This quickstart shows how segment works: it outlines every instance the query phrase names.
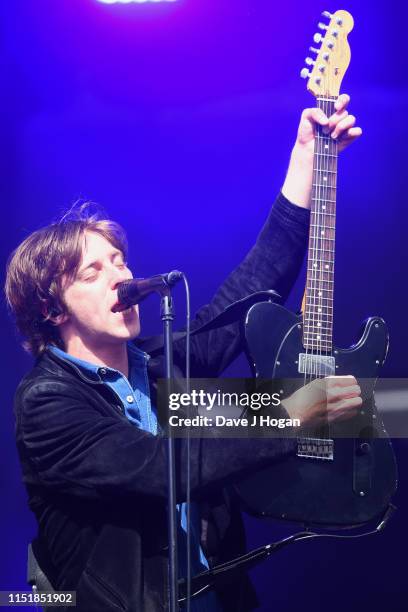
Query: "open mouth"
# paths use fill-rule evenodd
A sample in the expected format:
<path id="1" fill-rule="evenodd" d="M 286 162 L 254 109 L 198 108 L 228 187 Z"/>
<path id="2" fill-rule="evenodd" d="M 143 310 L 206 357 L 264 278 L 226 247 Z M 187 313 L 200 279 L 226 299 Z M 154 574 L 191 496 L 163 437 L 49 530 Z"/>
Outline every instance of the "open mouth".
<path id="1" fill-rule="evenodd" d="M 133 306 L 127 306 L 118 302 L 111 308 L 111 311 L 115 313 L 120 312 L 130 312 L 133 308 Z"/>

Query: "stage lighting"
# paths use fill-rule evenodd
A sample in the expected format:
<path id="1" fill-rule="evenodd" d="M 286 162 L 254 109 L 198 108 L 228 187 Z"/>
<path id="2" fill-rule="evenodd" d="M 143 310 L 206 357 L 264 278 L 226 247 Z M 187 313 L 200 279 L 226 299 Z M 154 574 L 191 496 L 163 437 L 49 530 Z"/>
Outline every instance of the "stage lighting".
<path id="1" fill-rule="evenodd" d="M 128 4 L 132 3 L 137 4 L 148 3 L 148 2 L 152 3 L 157 2 L 155 3 L 164 2 L 173 2 L 177 0 L 98 0 L 99 2 L 107 4 L 114 4 L 119 3 L 124 4 Z"/>

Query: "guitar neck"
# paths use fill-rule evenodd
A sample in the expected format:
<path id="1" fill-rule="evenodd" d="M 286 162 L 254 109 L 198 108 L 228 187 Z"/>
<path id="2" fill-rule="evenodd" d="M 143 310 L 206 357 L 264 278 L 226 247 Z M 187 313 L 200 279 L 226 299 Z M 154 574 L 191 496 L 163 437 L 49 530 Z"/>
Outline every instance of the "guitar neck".
<path id="1" fill-rule="evenodd" d="M 326 352 L 331 353 L 332 349 L 335 241 L 337 166 L 337 143 L 329 136 L 325 135 L 319 126 L 315 142 L 309 240 L 303 334 L 303 343 L 305 348 L 313 352 Z M 317 105 L 328 117 L 335 112 L 334 106 L 335 98 L 317 98 Z"/>

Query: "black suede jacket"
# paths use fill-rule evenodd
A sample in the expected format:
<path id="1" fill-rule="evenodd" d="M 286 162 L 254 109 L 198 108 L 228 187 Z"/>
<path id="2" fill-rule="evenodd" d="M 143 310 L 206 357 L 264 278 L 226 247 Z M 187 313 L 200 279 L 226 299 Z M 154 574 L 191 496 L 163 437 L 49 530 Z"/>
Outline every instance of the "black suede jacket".
<path id="1" fill-rule="evenodd" d="M 135 427 L 126 418 L 118 397 L 104 384 L 100 374 L 92 375 L 46 351 L 18 386 L 15 403 L 17 444 L 30 507 L 38 520 L 39 529 L 34 551 L 56 590 L 77 590 L 77 612 L 105 612 L 117 610 L 154 612 L 167 609 L 167 495 L 166 440 Z M 202 545 L 211 566 L 243 553 L 245 545 L 241 515 L 226 487 L 250 471 L 283 457 L 293 450 L 293 441 L 240 439 L 191 439 L 191 495 L 200 505 L 202 517 Z M 308 211 L 295 206 L 279 195 L 256 243 L 243 261 L 228 277 L 209 304 L 201 309 L 193 323 L 193 329 L 211 320 L 233 302 L 259 290 L 274 289 L 285 299 L 299 271 L 307 242 Z M 193 337 L 191 345 L 191 376 L 196 377 L 217 377 L 243 348 L 237 323 Z M 232 586 L 219 586 L 218 595 L 224 609 L 236 612 L 253 609 L 258 603 L 247 576 L 242 576 Z M 178 502 L 186 497 L 185 443 L 180 439 L 177 443 Z M 163 375 L 163 356 L 157 355 L 148 361 L 151 392 L 154 397 L 157 378 Z M 182 369 L 185 354 L 184 341 L 175 342 L 175 365 Z M 136 343 L 143 349 L 147 345 L 140 340 Z"/>

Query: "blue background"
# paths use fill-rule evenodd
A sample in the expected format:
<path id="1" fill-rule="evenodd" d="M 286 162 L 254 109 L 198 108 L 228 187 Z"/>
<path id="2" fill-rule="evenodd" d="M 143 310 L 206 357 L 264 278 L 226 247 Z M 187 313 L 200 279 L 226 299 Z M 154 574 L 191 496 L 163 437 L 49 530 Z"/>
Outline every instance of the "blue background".
<path id="1" fill-rule="evenodd" d="M 351 110 L 364 130 L 363 138 L 340 157 L 339 165 L 335 319 L 335 342 L 346 347 L 357 339 L 360 322 L 370 314 L 381 314 L 390 325 L 391 345 L 385 376 L 406 376 L 406 294 L 407 244 L 406 169 L 408 90 L 407 63 L 407 5 L 402 2 L 350 2 L 339 7 L 312 0 L 307 3 L 289 0 L 278 6 L 269 0 L 179 0 L 173 3 L 141 5 L 104 5 L 92 0 L 15 0 L 1 3 L 1 137 L 0 141 L 2 238 L 0 247 L 2 282 L 7 256 L 29 232 L 47 223 L 79 197 L 97 201 L 128 230 L 131 248 L 130 263 L 137 277 L 177 268 L 189 275 L 194 310 L 209 300 L 219 284 L 250 248 L 283 181 L 301 110 L 314 102 L 298 76 L 322 10 L 349 9 L 356 21 L 350 39 L 352 62 L 341 89 L 352 94 Z M 408 592 L 406 576 L 407 440 L 395 442 L 400 465 L 399 511 L 383 535 L 353 543 L 304 543 L 283 551 L 253 572 L 264 610 L 354 612 L 363 609 L 406 611 Z M 25 589 L 26 544 L 35 532 L 34 521 L 27 508 L 13 438 L 12 398 L 16 385 L 32 361 L 20 348 L 3 300 L 1 304 L 2 353 L 0 512 L 0 590 Z M 255 546 L 292 532 L 292 526 L 247 519 L 249 544 Z M 160 331 L 159 304 L 153 298 L 141 308 L 144 334 Z M 292 294 L 288 306 L 298 310 L 304 282 L 302 277 Z M 175 290 L 179 325 L 184 313 L 182 289 Z M 227 372 L 234 375 L 248 372 L 242 358 Z"/>

